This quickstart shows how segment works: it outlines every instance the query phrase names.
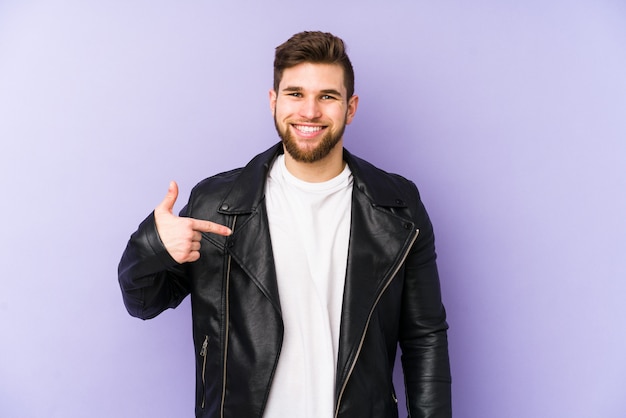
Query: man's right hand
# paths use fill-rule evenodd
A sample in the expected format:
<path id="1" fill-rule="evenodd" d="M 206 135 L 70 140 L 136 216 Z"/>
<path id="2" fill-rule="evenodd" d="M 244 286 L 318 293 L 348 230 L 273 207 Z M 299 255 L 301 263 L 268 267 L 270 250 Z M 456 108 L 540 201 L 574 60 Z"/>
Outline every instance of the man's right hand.
<path id="1" fill-rule="evenodd" d="M 215 223 L 209 221 L 177 216 L 173 214 L 173 208 L 178 196 L 178 187 L 175 181 L 171 181 L 169 187 L 168 191 L 163 201 L 154 209 L 154 214 L 157 230 L 162 241 L 171 257 L 179 263 L 193 262 L 200 258 L 201 232 L 206 232 L 226 236 L 230 235 L 232 232 L 228 227 Z"/>

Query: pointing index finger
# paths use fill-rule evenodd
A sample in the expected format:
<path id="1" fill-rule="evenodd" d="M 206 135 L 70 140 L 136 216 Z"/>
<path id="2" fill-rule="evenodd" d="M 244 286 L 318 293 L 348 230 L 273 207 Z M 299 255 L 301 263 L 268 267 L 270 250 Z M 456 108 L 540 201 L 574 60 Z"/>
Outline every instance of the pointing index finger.
<path id="1" fill-rule="evenodd" d="M 211 233 L 224 236 L 228 236 L 232 234 L 231 229 L 223 225 L 209 221 L 196 219 L 192 219 L 192 229 L 200 232 L 204 232 Z"/>

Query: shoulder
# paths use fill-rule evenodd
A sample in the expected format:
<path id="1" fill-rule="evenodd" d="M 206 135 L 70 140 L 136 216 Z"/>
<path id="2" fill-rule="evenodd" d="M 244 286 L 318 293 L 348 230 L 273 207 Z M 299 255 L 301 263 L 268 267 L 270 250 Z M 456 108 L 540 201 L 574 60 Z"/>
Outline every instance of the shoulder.
<path id="1" fill-rule="evenodd" d="M 190 195 L 187 209 L 196 212 L 199 210 L 207 210 L 216 211 L 219 204 L 232 188 L 241 174 L 243 168 L 238 168 L 216 174 L 210 177 L 204 179 L 195 185 L 192 190 Z M 194 215 L 199 217 L 199 214 Z"/>
<path id="2" fill-rule="evenodd" d="M 192 190 L 192 194 L 196 194 L 213 193 L 222 188 L 229 188 L 237 180 L 243 169 L 242 167 L 216 174 L 210 177 L 204 179 L 194 186 Z"/>
<path id="3" fill-rule="evenodd" d="M 419 192 L 414 182 L 399 174 L 388 172 L 380 168 L 365 160 L 345 151 L 344 158 L 348 163 L 353 174 L 355 185 L 360 190 L 364 192 L 376 203 L 383 206 L 394 206 L 400 200 L 407 203 L 419 200 Z"/>
<path id="4" fill-rule="evenodd" d="M 271 163 L 280 149 L 280 143 L 257 155 L 244 167 L 226 171 L 204 179 L 193 188 L 188 205 L 190 211 L 197 208 L 203 211 L 216 211 L 226 202 L 231 209 L 237 208 L 237 212 L 241 213 L 252 210 L 257 207 L 263 196 L 265 180 Z"/>

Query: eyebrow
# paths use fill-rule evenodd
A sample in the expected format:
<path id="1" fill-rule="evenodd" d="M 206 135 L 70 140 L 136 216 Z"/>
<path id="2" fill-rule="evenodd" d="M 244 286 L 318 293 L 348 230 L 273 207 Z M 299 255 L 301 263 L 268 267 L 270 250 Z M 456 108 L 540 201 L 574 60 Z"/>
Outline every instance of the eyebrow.
<path id="1" fill-rule="evenodd" d="M 334 89 L 324 89 L 320 91 L 320 93 L 325 94 L 333 95 L 337 96 L 342 97 L 342 94 L 338 91 Z M 283 91 L 288 92 L 300 92 L 304 90 L 302 87 L 294 86 L 288 86 L 283 89 Z"/>
<path id="2" fill-rule="evenodd" d="M 341 97 L 342 97 L 342 94 L 338 91 L 334 89 L 325 89 L 320 92 L 326 94 L 335 95 Z"/>

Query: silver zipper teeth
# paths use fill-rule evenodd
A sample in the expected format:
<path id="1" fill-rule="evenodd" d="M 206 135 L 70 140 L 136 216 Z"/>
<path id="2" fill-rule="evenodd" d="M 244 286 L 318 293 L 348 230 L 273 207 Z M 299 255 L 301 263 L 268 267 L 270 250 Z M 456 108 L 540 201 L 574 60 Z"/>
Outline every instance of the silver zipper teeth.
<path id="1" fill-rule="evenodd" d="M 205 391 L 206 393 L 206 384 L 205 377 L 206 369 L 207 353 L 208 339 L 208 335 L 206 335 L 200 352 L 200 354 L 203 358 L 202 377 L 202 386 L 203 390 L 201 407 L 203 410 L 205 406 L 206 396 Z"/>
<path id="2" fill-rule="evenodd" d="M 335 418 L 338 418 L 339 409 L 345 389 L 353 371 L 360 354 L 363 344 L 365 336 L 369 327 L 372 315 L 380 299 L 403 264 L 419 234 L 419 229 L 416 229 L 415 234 L 401 260 L 398 264 L 396 268 L 392 273 L 376 299 L 375 302 L 370 311 L 367 319 L 365 328 L 362 334 L 357 351 L 346 378 L 340 392 L 335 411 Z"/>
<path id="3" fill-rule="evenodd" d="M 226 387 L 226 382 L 227 362 L 228 352 L 229 330 L 229 288 L 231 265 L 231 256 L 229 253 L 227 264 L 226 287 L 226 300 L 225 335 L 223 365 L 223 383 L 221 401 L 220 414 L 221 418 L 224 418 L 225 395 Z M 231 229 L 231 231 L 235 232 L 234 231 L 237 218 L 235 215 Z"/>

